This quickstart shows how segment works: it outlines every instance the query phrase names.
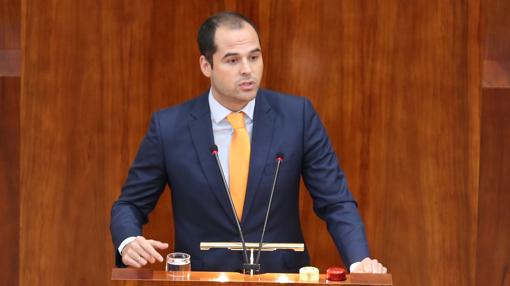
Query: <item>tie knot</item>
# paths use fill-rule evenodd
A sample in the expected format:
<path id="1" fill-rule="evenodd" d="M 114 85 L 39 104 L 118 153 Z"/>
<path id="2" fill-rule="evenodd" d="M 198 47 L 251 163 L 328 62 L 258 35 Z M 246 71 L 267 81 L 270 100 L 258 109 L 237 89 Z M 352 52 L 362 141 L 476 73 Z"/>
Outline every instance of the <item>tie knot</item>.
<path id="1" fill-rule="evenodd" d="M 230 113 L 227 117 L 227 119 L 230 123 L 234 129 L 236 129 L 245 128 L 244 115 L 244 113 L 242 112 L 232 112 L 234 113 Z"/>

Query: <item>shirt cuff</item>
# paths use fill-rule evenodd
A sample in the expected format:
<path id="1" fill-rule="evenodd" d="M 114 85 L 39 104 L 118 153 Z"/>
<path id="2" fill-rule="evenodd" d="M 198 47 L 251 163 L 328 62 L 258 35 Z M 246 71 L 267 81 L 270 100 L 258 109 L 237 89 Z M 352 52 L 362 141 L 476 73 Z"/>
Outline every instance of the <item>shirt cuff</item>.
<path id="1" fill-rule="evenodd" d="M 123 242 L 119 245 L 118 250 L 119 253 L 122 257 L 122 251 L 126 245 L 135 240 L 137 238 L 135 237 L 129 237 L 122 241 Z"/>

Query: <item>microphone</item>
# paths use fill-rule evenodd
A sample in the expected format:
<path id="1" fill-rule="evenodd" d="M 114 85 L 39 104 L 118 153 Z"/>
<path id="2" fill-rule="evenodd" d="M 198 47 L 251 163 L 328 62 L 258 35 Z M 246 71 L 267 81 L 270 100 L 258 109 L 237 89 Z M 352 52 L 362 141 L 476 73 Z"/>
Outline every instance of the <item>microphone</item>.
<path id="1" fill-rule="evenodd" d="M 232 198 L 222 167 L 219 159 L 218 152 L 218 148 L 216 144 L 215 144 L 210 147 L 211 154 L 215 157 L 217 165 L 220 171 L 224 186 L 226 192 L 228 196 L 230 204 L 232 211 L 240 237 L 243 251 L 242 250 L 244 263 L 243 264 L 243 271 L 245 274 L 247 270 L 254 270 L 258 271 L 260 267 L 249 263 L 245 239 L 244 241 L 244 237 L 237 214 Z"/>
<path id="2" fill-rule="evenodd" d="M 283 153 L 279 152 L 276 155 L 276 164 L 273 182 L 267 209 L 264 223 L 258 250 L 257 252 L 257 256 L 255 261 L 255 265 L 259 265 L 260 266 L 259 262 L 263 241 L 264 236 L 270 211 L 273 196 L 276 184 L 280 166 L 284 159 L 284 157 Z"/>

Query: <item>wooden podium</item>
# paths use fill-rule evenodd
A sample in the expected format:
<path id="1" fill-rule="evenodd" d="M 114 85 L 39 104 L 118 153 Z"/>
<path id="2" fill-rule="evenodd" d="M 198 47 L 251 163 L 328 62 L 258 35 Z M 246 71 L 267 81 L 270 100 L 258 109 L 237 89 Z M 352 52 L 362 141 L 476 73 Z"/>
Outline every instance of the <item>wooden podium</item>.
<path id="1" fill-rule="evenodd" d="M 338 282 L 334 281 L 329 281 L 325 279 L 325 274 L 321 274 L 319 281 L 309 282 L 299 281 L 299 274 L 280 273 L 270 273 L 251 276 L 239 273 L 227 272 L 191 272 L 189 277 L 183 278 L 177 278 L 170 275 L 163 271 L 156 271 L 149 269 L 112 268 L 112 285 L 139 286 L 152 285 L 150 286 L 161 285 L 184 286 L 210 286 L 219 285 L 219 283 L 229 283 L 223 286 L 249 286 L 253 283 L 253 286 L 273 286 L 277 284 L 316 285 L 336 284 L 343 285 L 372 285 L 377 286 L 388 285 L 392 285 L 392 278 L 391 274 L 347 274 L 347 280 Z"/>

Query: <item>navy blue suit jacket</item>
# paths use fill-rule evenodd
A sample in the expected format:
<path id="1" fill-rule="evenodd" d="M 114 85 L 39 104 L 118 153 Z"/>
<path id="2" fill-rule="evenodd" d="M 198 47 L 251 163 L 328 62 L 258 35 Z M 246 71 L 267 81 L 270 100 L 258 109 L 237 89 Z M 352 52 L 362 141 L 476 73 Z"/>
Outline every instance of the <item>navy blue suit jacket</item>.
<path id="1" fill-rule="evenodd" d="M 142 235 L 142 225 L 146 223 L 148 214 L 153 210 L 166 183 L 171 189 L 175 235 L 175 250 L 191 254 L 192 270 L 223 271 L 239 271 L 242 263 L 241 252 L 216 249 L 202 252 L 198 247 L 201 241 L 216 242 L 240 241 L 239 236 L 217 164 L 209 149 L 214 143 L 209 103 L 206 93 L 180 105 L 162 110 L 153 114 L 148 132 L 142 142 L 120 196 L 112 207 L 111 228 L 113 242 L 116 249 L 126 237 Z M 347 266 L 369 255 L 363 224 L 358 213 L 356 203 L 349 191 L 343 174 L 324 128 L 312 105 L 306 98 L 280 94 L 269 90 L 259 90 L 255 104 L 251 148 L 250 172 L 241 225 L 247 242 L 259 242 L 276 163 L 275 156 L 280 151 L 286 156 L 281 166 L 264 241 L 269 242 L 304 242 L 299 219 L 299 188 L 301 175 L 312 197 L 316 214 L 327 222 L 328 228 Z M 308 252 L 277 251 L 261 253 L 261 272 L 297 272 L 299 268 L 309 264 Z M 120 257 L 116 250 L 117 266 L 123 266 Z"/>

